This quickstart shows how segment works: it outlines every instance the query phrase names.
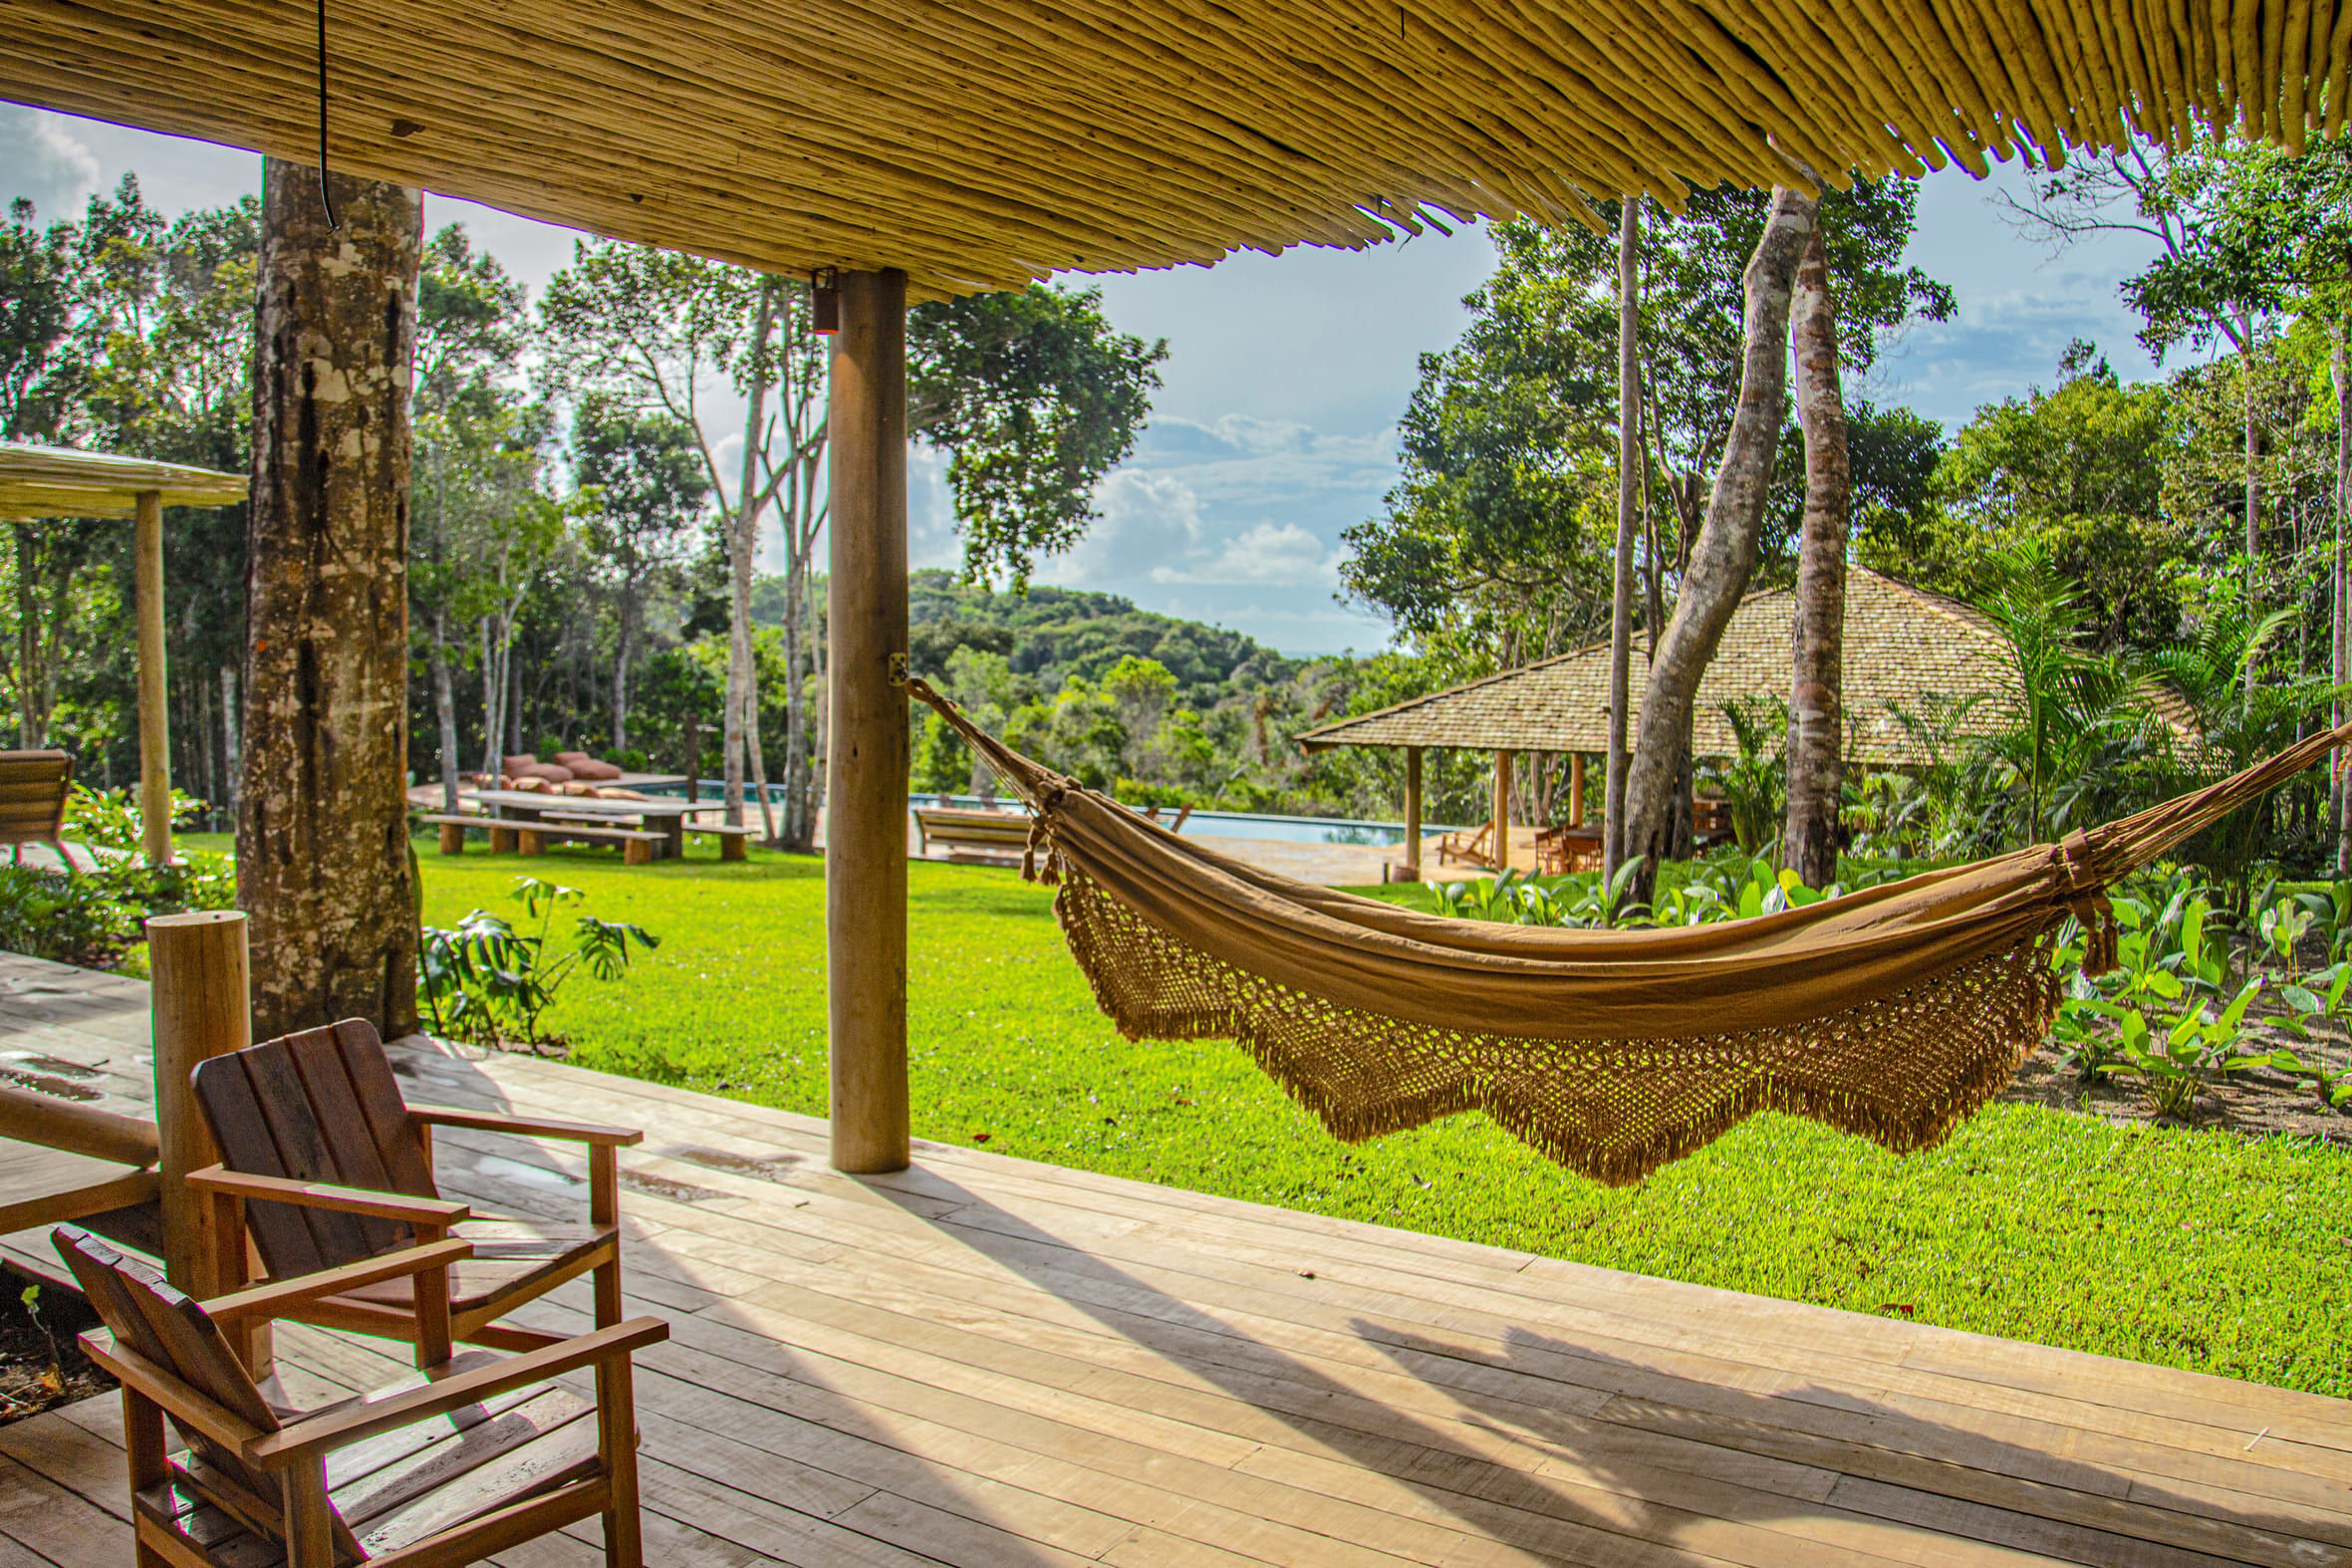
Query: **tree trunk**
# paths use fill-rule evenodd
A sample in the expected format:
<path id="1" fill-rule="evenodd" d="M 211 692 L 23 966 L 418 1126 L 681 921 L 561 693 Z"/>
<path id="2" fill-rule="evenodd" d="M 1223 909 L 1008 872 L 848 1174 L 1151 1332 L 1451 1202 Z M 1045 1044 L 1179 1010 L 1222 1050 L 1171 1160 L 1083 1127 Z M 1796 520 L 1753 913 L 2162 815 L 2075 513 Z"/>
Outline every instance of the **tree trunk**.
<path id="1" fill-rule="evenodd" d="M 222 719 L 225 782 L 232 821 L 241 795 L 240 776 L 241 729 L 239 714 L 238 677 L 234 664 L 223 664 L 218 673 Z"/>
<path id="2" fill-rule="evenodd" d="M 1639 346 L 1638 199 L 1628 195 L 1622 202 L 1619 238 L 1619 477 L 1612 605 L 1609 729 L 1604 792 L 1603 876 L 1613 876 L 1624 857 L 1627 841 L 1628 748 L 1634 577 L 1633 557 L 1638 498 L 1637 463 L 1642 450 Z"/>
<path id="3" fill-rule="evenodd" d="M 2348 374 L 2345 326 L 2340 320 L 2334 330 L 2331 363 L 2339 423 L 2333 547 L 2332 598 L 2332 680 L 2340 692 L 2352 675 L 2352 616 L 2347 613 L 2346 512 L 2352 509 L 2352 374 Z M 2336 842 L 2335 860 L 2337 877 L 2352 877 L 2352 785 L 2341 773 L 2348 755 L 2340 749 L 2332 770 L 2331 825 Z M 2352 706 L 2339 694 L 2331 718 L 2338 728 L 2352 715 Z"/>
<path id="4" fill-rule="evenodd" d="M 408 395 L 423 215 L 418 191 L 348 176 L 332 177 L 341 230 L 330 230 L 316 169 L 265 159 L 255 378 L 254 482 L 250 513 L 245 749 L 237 860 L 240 904 L 250 915 L 254 1035 L 262 1039 L 355 1016 L 372 1020 L 389 1039 L 414 1030 L 417 915 L 406 823 L 407 526 L 410 450 Z"/>
<path id="5" fill-rule="evenodd" d="M 742 719 L 755 684 L 749 606 L 757 527 L 758 452 L 766 433 L 767 377 L 754 374 L 747 406 L 742 464 L 733 519 L 728 534 L 730 574 L 730 638 L 723 739 L 726 821 L 731 826 L 744 826 L 743 800 L 746 734 Z M 762 363 L 774 333 L 778 285 L 773 277 L 763 277 L 748 364 Z M 773 838 L 772 826 L 763 836 Z"/>
<path id="6" fill-rule="evenodd" d="M 1805 442 L 1806 486 L 1795 597 L 1783 862 L 1809 887 L 1820 890 L 1836 880 L 1842 768 L 1842 640 L 1850 494 L 1849 459 L 1839 374 L 1839 352 L 1825 250 L 1816 227 L 1799 270 L 1793 298 L 1792 332 L 1797 364 L 1797 408 Z"/>
<path id="7" fill-rule="evenodd" d="M 612 682 L 612 746 L 616 753 L 627 749 L 627 720 L 629 697 L 629 677 L 634 651 L 637 592 L 636 583 L 624 582 L 615 661 Z"/>
<path id="8" fill-rule="evenodd" d="M 442 787 L 444 813 L 455 814 L 459 809 L 458 742 L 451 673 L 447 649 L 445 609 L 437 609 L 433 612 L 429 658 L 439 748 L 438 769 Z"/>
<path id="9" fill-rule="evenodd" d="M 1677 838 L 1689 836 L 1688 813 L 1676 834 L 1677 775 L 1684 762 L 1698 686 L 1752 572 L 1758 550 L 1760 526 L 1786 401 L 1788 322 L 1795 271 L 1815 227 L 1818 199 L 1776 186 L 1764 231 L 1743 275 L 1745 340 L 1739 403 L 1678 601 L 1651 668 L 1629 774 L 1625 855 L 1647 863 L 1634 881 L 1640 898 L 1650 898 L 1659 860 L 1671 854 Z"/>
<path id="10" fill-rule="evenodd" d="M 811 848 L 812 833 L 805 781 L 809 769 L 808 722 L 804 669 L 805 638 L 803 615 L 808 573 L 805 559 L 796 557 L 788 573 L 785 598 L 786 610 L 785 642 L 788 679 L 784 771 L 783 842 L 787 849 L 804 852 Z"/>
<path id="11" fill-rule="evenodd" d="M 2243 546 L 2246 558 L 2244 592 L 2249 626 L 2259 608 L 2256 564 L 2259 550 L 2260 504 L 2257 459 L 2254 341 L 2250 322 L 2241 317 L 2243 334 L 2241 356 L 2241 384 L 2243 423 L 2244 499 L 2244 531 Z M 2256 661 L 2248 659 L 2243 674 L 2245 701 L 2249 709 L 2256 680 Z"/>

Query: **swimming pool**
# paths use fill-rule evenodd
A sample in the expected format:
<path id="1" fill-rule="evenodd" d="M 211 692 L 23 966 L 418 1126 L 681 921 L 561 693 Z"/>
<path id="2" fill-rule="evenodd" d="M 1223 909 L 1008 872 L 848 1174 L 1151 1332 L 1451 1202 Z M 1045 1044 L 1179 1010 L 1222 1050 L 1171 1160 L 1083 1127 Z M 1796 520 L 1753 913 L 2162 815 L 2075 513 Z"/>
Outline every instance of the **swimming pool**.
<path id="1" fill-rule="evenodd" d="M 1391 847 L 1404 843 L 1405 831 L 1402 822 L 1290 816 L 1195 810 L 1179 830 L 1186 835 L 1273 840 L 1293 842 Z M 946 805 L 970 809 L 984 805 L 977 795 L 910 794 L 910 807 Z M 700 786 L 700 798 L 711 799 L 723 794 L 723 782 L 705 779 Z M 1432 823 L 1423 825 L 1425 835 L 1460 830 L 1458 825 Z M 1173 820 L 1175 812 L 1165 808 L 1160 815 L 1165 822 Z M 775 785 L 770 786 L 771 801 L 778 799 Z M 683 793 L 682 786 L 661 793 Z"/>
<path id="2" fill-rule="evenodd" d="M 1203 809 L 1193 811 L 1179 831 L 1188 836 L 1227 837 L 1309 843 L 1365 845 L 1371 847 L 1392 847 L 1405 842 L 1405 828 L 1401 822 L 1238 813 Z M 983 804 L 978 796 L 922 794 L 910 796 L 911 807 L 948 805 L 975 809 Z M 1424 824 L 1424 836 L 1457 829 L 1452 824 Z M 1172 822 L 1176 812 L 1165 807 L 1160 814 L 1163 823 Z"/>

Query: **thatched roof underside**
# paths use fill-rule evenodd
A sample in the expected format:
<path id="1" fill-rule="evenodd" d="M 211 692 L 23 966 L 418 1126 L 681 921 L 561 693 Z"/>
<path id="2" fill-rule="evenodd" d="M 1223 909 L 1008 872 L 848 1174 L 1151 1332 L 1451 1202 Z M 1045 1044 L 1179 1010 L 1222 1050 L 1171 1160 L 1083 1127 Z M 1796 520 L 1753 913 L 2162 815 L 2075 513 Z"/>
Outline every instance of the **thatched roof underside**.
<path id="1" fill-rule="evenodd" d="M 1643 190 L 1676 207 L 1687 187 L 1786 180 L 1792 156 L 1828 174 L 1984 165 L 2018 147 L 2113 146 L 2131 127 L 2162 136 L 2238 117 L 2275 141 L 2343 113 L 2352 0 L 2230 0 L 2167 10 L 2125 0 L 1725 0 L 1703 7 L 1669 0 L 850 0 L 829 4 L 660 0 L 335 0 L 329 7 L 330 162 L 339 169 L 479 200 L 521 214 L 782 271 L 904 266 L 916 296 L 1015 286 L 1048 273 L 1166 266 L 1305 242 L 1358 248 L 1443 216 L 1577 218 L 1587 198 Z M 258 0 L 0 0 L 0 98 L 315 162 L 319 136 L 312 11 Z"/>
<path id="2" fill-rule="evenodd" d="M 2003 637 L 1974 609 L 1861 568 L 1851 568 L 1846 599 L 1844 673 L 1848 760 L 1883 766 L 1921 766 L 1940 760 L 1934 745 L 1900 720 L 1897 709 L 1929 724 L 1958 716 L 1953 735 L 1990 732 L 2012 713 L 2018 675 Z M 1419 746 L 1604 753 L 1608 746 L 1609 647 L 1604 644 L 1304 733 L 1297 738 L 1310 750 L 1336 746 Z M 1784 590 L 1751 594 L 1734 613 L 1700 684 L 1694 721 L 1694 750 L 1699 757 L 1734 755 L 1737 745 L 1722 706 L 1742 698 L 1785 699 L 1790 686 L 1794 597 Z M 1631 729 L 1636 730 L 1649 666 L 1638 638 L 1633 661 Z"/>
<path id="3" fill-rule="evenodd" d="M 244 501 L 249 493 L 249 478 L 202 468 L 98 452 L 6 442 L 0 444 L 0 518 L 81 517 L 131 517 L 138 493 L 159 491 L 163 504 L 175 506 L 222 506 Z"/>

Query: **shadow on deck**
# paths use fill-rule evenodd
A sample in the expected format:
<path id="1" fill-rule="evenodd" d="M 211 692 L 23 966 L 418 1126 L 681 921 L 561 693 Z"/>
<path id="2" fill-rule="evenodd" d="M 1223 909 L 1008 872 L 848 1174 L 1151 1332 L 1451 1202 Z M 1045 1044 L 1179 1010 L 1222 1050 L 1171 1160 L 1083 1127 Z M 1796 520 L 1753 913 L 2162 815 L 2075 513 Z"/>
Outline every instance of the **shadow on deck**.
<path id="1" fill-rule="evenodd" d="M 798 1564 L 2323 1564 L 2352 1561 L 2352 1412 L 2314 1396 L 1696 1287 L 933 1145 L 903 1175 L 851 1179 L 826 1168 L 822 1122 L 522 1058 L 477 1062 L 407 1050 L 400 1063 L 415 1098 L 642 1125 L 648 1144 L 624 1157 L 631 1310 L 667 1316 L 675 1337 L 640 1360 L 651 1562 L 685 1565 Z M 127 1545 L 118 1414 L 109 1399 L 0 1430 L 0 1561 L 116 1563 Z M 435 1139 L 445 1191 L 493 1208 L 554 1215 L 584 1203 L 584 1169 L 574 1149 L 448 1132 Z M 325 1396 L 398 1370 L 374 1343 L 281 1327 L 287 1382 Z M 516 1567 L 601 1561 L 594 1526 L 496 1559 Z M 522 1315 L 549 1328 L 587 1325 L 585 1281 Z"/>

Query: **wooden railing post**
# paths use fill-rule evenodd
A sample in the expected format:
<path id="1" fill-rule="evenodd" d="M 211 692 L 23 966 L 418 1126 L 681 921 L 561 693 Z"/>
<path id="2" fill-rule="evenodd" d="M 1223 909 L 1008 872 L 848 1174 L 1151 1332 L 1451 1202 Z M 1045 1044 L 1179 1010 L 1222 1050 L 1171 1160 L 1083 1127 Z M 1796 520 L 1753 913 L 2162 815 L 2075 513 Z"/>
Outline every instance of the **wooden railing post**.
<path id="1" fill-rule="evenodd" d="M 906 1169 L 911 1157 L 907 1038 L 909 708 L 904 683 L 909 635 L 905 273 L 893 271 L 838 273 L 840 313 L 831 364 L 828 465 L 831 485 L 826 839 L 831 1163 L 846 1173 L 880 1173 Z"/>
<path id="2" fill-rule="evenodd" d="M 218 1162 L 219 1156 L 193 1095 L 189 1076 L 201 1061 L 250 1045 L 251 1031 L 246 915 L 237 911 L 209 911 L 157 916 L 147 920 L 163 1255 L 169 1282 L 199 1299 L 220 1292 L 226 1272 L 231 1283 L 242 1278 L 244 1257 L 221 1258 L 211 1243 L 213 1207 L 184 1183 L 186 1173 Z M 239 1348 L 256 1377 L 266 1374 L 269 1342 L 264 1331 Z"/>
<path id="3" fill-rule="evenodd" d="M 143 491 L 136 493 L 134 523 L 134 589 L 136 600 L 136 677 L 140 770 L 139 796 L 143 851 L 150 866 L 162 866 L 171 859 L 170 787 L 160 491 Z"/>

